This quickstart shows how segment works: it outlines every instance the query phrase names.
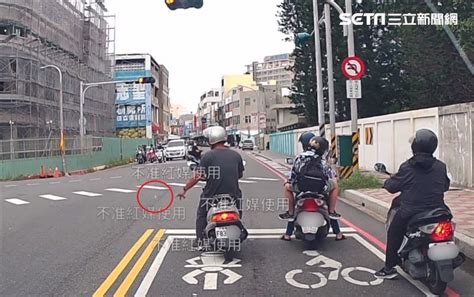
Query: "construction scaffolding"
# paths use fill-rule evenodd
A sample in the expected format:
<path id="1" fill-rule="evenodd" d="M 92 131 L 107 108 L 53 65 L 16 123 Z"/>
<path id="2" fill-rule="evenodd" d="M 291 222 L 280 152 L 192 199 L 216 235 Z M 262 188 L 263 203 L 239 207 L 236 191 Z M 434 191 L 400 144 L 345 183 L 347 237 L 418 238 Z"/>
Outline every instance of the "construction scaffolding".
<path id="1" fill-rule="evenodd" d="M 111 80 L 114 72 L 115 42 L 115 17 L 106 15 L 107 11 L 102 0 L 91 1 L 79 0 L 0 0 L 0 140 L 13 140 L 23 138 L 37 139 L 42 138 L 50 139 L 59 137 L 59 83 L 58 72 L 53 69 L 40 70 L 41 66 L 52 64 L 61 68 L 63 76 L 64 126 L 66 136 L 73 137 L 79 134 L 79 81 L 91 82 Z M 114 134 L 114 85 L 92 88 L 85 98 L 84 110 L 87 134 L 98 136 L 109 136 Z"/>

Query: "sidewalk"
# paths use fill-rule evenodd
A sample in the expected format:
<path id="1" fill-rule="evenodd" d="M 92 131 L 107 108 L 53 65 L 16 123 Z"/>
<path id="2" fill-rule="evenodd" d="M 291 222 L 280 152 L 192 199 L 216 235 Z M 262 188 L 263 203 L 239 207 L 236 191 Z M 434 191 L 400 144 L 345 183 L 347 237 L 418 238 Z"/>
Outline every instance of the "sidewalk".
<path id="1" fill-rule="evenodd" d="M 463 189 L 453 188 L 445 194 L 445 201 L 452 211 L 456 225 L 456 238 L 460 248 L 469 258 L 474 259 L 474 191 Z M 385 189 L 362 189 L 358 190 L 347 190 L 340 194 L 342 199 L 358 207 L 358 208 L 379 220 L 386 218 L 386 214 L 390 206 L 392 199 L 399 194 L 389 194 Z M 269 151 L 262 151 L 259 153 L 254 151 L 254 154 L 258 155 L 287 168 L 289 168 L 285 161 L 289 156 L 284 155 Z"/>

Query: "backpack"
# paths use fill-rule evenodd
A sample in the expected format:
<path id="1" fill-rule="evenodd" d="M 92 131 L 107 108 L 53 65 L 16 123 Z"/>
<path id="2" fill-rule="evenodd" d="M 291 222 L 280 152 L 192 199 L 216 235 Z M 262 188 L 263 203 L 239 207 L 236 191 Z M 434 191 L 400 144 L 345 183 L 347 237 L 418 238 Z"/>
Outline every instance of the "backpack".
<path id="1" fill-rule="evenodd" d="M 302 165 L 297 175 L 296 181 L 297 187 L 299 192 L 310 192 L 323 193 L 326 189 L 328 178 L 324 172 L 323 169 L 321 156 L 306 156 L 302 161 Z"/>

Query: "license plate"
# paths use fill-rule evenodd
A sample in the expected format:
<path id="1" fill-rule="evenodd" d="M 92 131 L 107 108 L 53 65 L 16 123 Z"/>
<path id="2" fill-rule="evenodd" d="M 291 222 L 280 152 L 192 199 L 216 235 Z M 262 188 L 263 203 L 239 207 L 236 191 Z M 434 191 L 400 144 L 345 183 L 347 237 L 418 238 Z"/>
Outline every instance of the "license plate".
<path id="1" fill-rule="evenodd" d="M 227 227 L 216 227 L 215 234 L 216 232 L 216 238 L 218 239 L 222 239 L 227 238 Z"/>
<path id="2" fill-rule="evenodd" d="M 303 234 L 304 233 L 309 233 L 313 234 L 317 233 L 318 229 L 318 227 L 302 227 Z"/>

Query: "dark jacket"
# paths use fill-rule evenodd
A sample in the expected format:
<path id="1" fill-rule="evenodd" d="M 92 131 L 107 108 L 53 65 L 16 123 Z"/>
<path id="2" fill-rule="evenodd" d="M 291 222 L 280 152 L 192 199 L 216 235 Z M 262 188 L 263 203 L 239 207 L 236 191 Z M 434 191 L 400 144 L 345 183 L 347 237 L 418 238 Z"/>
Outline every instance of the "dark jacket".
<path id="1" fill-rule="evenodd" d="M 399 171 L 384 183 L 384 188 L 391 193 L 401 192 L 400 198 L 401 204 L 401 209 L 413 213 L 445 206 L 444 201 L 444 192 L 449 191 L 450 181 L 447 175 L 446 165 L 429 154 L 417 154 L 401 165 Z"/>

